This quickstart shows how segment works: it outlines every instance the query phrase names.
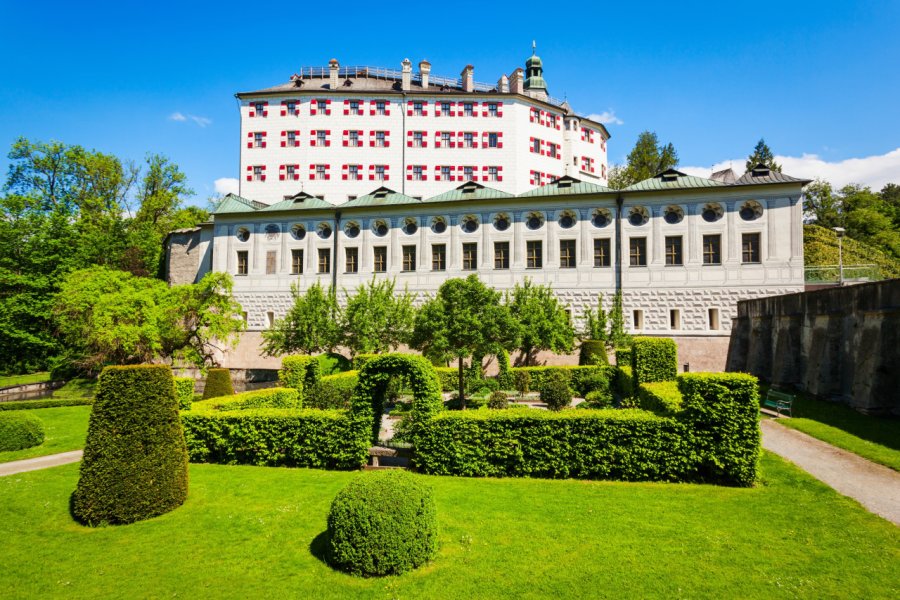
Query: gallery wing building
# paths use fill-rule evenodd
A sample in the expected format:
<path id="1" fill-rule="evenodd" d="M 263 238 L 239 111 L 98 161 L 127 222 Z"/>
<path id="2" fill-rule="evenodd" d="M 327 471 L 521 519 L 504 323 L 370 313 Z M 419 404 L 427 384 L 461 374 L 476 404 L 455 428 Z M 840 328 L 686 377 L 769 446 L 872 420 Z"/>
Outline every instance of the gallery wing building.
<path id="1" fill-rule="evenodd" d="M 676 337 L 684 356 L 706 369 L 724 364 L 728 336 L 738 300 L 803 291 L 802 189 L 807 182 L 758 166 L 739 178 L 730 169 L 702 179 L 672 169 L 618 191 L 607 187 L 607 129 L 548 95 L 540 58 L 531 56 L 522 68 L 490 85 L 475 83 L 472 66 L 466 66 L 457 80 L 430 75 L 431 64 L 422 61 L 416 74 L 406 59 L 399 71 L 372 67 L 341 67 L 334 59 L 327 68 L 305 68 L 282 85 L 238 95 L 241 114 L 240 193 L 226 195 L 210 221 L 195 229 L 172 232 L 167 239 L 167 270 L 170 283 L 191 283 L 210 271 L 228 272 L 235 277 L 235 295 L 246 311 L 248 325 L 243 362 L 252 361 L 259 333 L 287 311 L 294 282 L 303 289 L 316 282 L 349 291 L 373 277 L 388 277 L 424 298 L 449 278 L 474 274 L 501 292 L 528 278 L 551 286 L 576 319 L 602 295 L 606 306 L 621 291 L 627 328 L 635 333 Z"/>

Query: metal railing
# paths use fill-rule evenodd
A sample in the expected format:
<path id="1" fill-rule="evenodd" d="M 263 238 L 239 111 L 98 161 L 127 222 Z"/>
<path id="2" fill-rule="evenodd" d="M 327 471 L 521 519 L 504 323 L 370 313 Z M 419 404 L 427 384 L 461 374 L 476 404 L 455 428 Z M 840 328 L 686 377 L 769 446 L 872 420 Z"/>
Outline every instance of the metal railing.
<path id="1" fill-rule="evenodd" d="M 865 281 L 877 281 L 882 279 L 880 266 L 872 264 L 866 264 L 862 265 L 843 265 L 843 280 L 856 282 Z M 827 283 L 840 281 L 841 277 L 841 269 L 839 265 L 825 265 L 821 266 L 809 266 L 805 267 L 805 281 L 808 283 Z"/>

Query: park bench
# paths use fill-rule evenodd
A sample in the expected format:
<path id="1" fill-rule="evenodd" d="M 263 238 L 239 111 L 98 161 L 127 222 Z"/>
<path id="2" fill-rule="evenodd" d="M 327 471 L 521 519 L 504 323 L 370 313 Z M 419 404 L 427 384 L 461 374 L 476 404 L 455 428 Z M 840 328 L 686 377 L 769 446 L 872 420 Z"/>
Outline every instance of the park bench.
<path id="1" fill-rule="evenodd" d="M 786 411 L 788 416 L 792 416 L 792 405 L 795 399 L 794 395 L 781 391 L 773 389 L 769 389 L 762 404 L 763 408 L 775 413 L 776 416 L 781 416 L 782 411 Z"/>

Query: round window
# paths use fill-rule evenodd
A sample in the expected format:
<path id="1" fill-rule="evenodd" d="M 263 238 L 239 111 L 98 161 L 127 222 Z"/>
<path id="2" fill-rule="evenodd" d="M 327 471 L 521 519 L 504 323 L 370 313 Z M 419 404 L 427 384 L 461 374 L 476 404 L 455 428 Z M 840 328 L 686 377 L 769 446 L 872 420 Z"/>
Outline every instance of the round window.
<path id="1" fill-rule="evenodd" d="M 679 207 L 671 206 L 666 208 L 664 216 L 665 221 L 670 224 L 676 224 L 682 221 L 683 217 L 683 213 Z"/>
<path id="2" fill-rule="evenodd" d="M 630 210 L 628 219 L 630 224 L 634 226 L 640 226 L 644 224 L 649 220 L 648 215 L 646 211 L 643 207 L 635 207 Z"/>
<path id="3" fill-rule="evenodd" d="M 601 228 L 607 226 L 611 221 L 610 215 L 607 211 L 603 210 L 598 210 L 593 213 L 592 219 L 592 224 L 596 227 Z"/>
<path id="4" fill-rule="evenodd" d="M 247 228 L 241 227 L 236 232 L 236 236 L 239 241 L 243 242 L 247 242 L 250 237 L 250 233 Z"/>
<path id="5" fill-rule="evenodd" d="M 280 232 L 280 227 L 276 224 L 268 224 L 265 228 L 265 236 L 268 241 L 275 241 L 278 239 Z"/>
<path id="6" fill-rule="evenodd" d="M 332 232 L 331 228 L 328 224 L 322 223 L 318 228 L 318 235 L 323 239 L 327 239 L 331 236 Z"/>
<path id="7" fill-rule="evenodd" d="M 495 228 L 499 231 L 504 231 L 508 229 L 510 225 L 510 222 L 506 214 L 502 214 L 497 216 L 494 222 Z"/>
<path id="8" fill-rule="evenodd" d="M 435 233 L 440 234 L 446 231 L 447 226 L 445 220 L 441 218 L 434 219 L 432 226 L 432 231 Z"/>
<path id="9" fill-rule="evenodd" d="M 387 236 L 389 229 L 387 225 L 384 221 L 379 221 L 375 223 L 374 232 L 377 236 L 382 237 Z"/>
<path id="10" fill-rule="evenodd" d="M 707 204 L 704 208 L 701 214 L 704 221 L 709 222 L 714 222 L 718 220 L 722 217 L 723 213 L 721 207 L 717 204 Z"/>
<path id="11" fill-rule="evenodd" d="M 462 224 L 462 228 L 464 232 L 471 233 L 477 231 L 478 227 L 478 221 L 473 217 L 467 217 Z"/>
<path id="12" fill-rule="evenodd" d="M 306 230 L 303 225 L 297 224 L 292 227 L 291 233 L 294 238 L 298 240 L 303 240 L 306 235 Z"/>
<path id="13" fill-rule="evenodd" d="M 418 226 L 414 220 L 410 219 L 405 222 L 404 225 L 403 230 L 406 234 L 411 235 L 417 232 Z"/>
<path id="14" fill-rule="evenodd" d="M 354 238 L 358 236 L 360 232 L 359 224 L 352 222 L 346 225 L 345 234 L 350 238 Z"/>
<path id="15" fill-rule="evenodd" d="M 564 213 L 559 220 L 559 224 L 562 228 L 567 229 L 571 228 L 575 225 L 576 221 L 574 216 L 570 213 Z"/>
<path id="16" fill-rule="evenodd" d="M 526 225 L 528 229 L 535 230 L 539 229 L 543 224 L 543 218 L 537 213 L 533 213 L 528 216 L 526 221 Z"/>
<path id="17" fill-rule="evenodd" d="M 739 212 L 741 218 L 746 221 L 751 221 L 760 218 L 762 215 L 762 206 L 758 203 L 754 201 L 748 201 L 743 204 Z"/>

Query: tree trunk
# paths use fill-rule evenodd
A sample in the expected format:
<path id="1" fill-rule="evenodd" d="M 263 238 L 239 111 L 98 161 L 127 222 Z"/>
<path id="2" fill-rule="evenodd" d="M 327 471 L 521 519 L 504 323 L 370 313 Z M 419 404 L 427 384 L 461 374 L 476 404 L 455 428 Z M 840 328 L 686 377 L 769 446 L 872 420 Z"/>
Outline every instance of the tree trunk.
<path id="1" fill-rule="evenodd" d="M 463 358 L 459 356 L 458 361 L 458 379 L 459 389 L 458 389 L 461 408 L 463 411 L 466 408 L 465 401 L 464 374 Z"/>

